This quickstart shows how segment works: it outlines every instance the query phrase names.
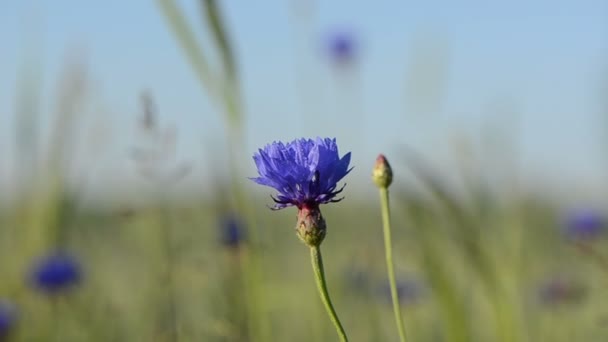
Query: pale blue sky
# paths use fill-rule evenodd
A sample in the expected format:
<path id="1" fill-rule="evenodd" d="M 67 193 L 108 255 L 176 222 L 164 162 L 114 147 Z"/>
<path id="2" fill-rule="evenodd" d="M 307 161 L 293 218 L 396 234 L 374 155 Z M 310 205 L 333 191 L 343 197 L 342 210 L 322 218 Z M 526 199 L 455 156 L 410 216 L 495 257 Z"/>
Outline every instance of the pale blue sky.
<path id="1" fill-rule="evenodd" d="M 245 97 L 248 133 L 246 150 L 250 152 L 267 142 L 305 136 L 336 136 L 343 151 L 353 150 L 355 179 L 365 179 L 377 152 L 397 153 L 399 144 L 412 145 L 445 167 L 454 167 L 454 137 L 465 136 L 477 143 L 475 147 L 499 161 L 512 158 L 504 151 L 492 154 L 489 142 L 506 135 L 521 153 L 519 165 L 529 179 L 596 184 L 604 178 L 608 149 L 603 126 L 608 127 L 606 92 L 608 88 L 608 1 L 575 1 L 441 2 L 309 0 L 225 1 L 221 3 L 238 56 Z M 154 1 L 14 1 L 0 1 L 0 152 L 12 157 L 13 145 L 15 91 L 20 63 L 30 50 L 36 52 L 42 64 L 44 113 L 53 112 L 60 72 L 71 55 L 85 55 L 91 82 L 90 109 L 95 116 L 88 124 L 104 132 L 108 147 L 94 153 L 99 165 L 95 179 L 133 181 L 125 151 L 132 147 L 140 92 L 146 88 L 154 93 L 164 124 L 175 124 L 180 132 L 179 157 L 194 162 L 193 178 L 203 179 L 210 169 L 209 150 L 221 152 L 223 123 L 217 110 L 211 106 L 166 25 Z M 351 70 L 334 70 L 321 51 L 323 36 L 334 29 L 348 29 L 358 34 L 360 50 L 356 67 Z M 181 1 L 199 34 L 204 34 L 196 1 Z M 483 127 L 494 129 L 480 138 Z M 11 174 L 6 162 L 3 175 Z M 243 174 L 254 172 L 252 164 Z"/>

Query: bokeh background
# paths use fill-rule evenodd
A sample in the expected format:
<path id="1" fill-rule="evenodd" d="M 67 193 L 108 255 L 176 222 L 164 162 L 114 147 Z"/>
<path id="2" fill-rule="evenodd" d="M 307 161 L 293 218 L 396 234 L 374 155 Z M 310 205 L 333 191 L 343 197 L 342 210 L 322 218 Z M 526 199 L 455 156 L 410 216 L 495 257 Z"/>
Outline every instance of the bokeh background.
<path id="1" fill-rule="evenodd" d="M 605 232 L 608 126 L 608 4 L 601 1 L 570 2 L 442 3 L 291 0 L 287 1 L 134 1 L 127 2 L 4 1 L 0 8 L 0 341 L 153 341 L 330 341 L 336 338 L 315 291 L 306 249 L 294 235 L 295 210 L 270 211 L 272 189 L 259 187 L 247 179 L 257 175 L 251 155 L 267 143 L 305 137 L 336 137 L 342 154 L 352 151 L 354 170 L 347 176 L 344 201 L 322 207 L 330 229 L 324 247 L 329 285 L 337 309 L 353 341 L 397 341 L 388 293 L 377 191 L 369 177 L 377 153 L 387 154 L 396 177 L 391 189 L 395 254 L 406 327 L 411 341 L 604 341 L 608 336 L 608 312 L 603 304 L 608 284 Z M 77 266 L 70 286 L 41 290 L 40 261 L 56 255 L 68 255 Z"/>

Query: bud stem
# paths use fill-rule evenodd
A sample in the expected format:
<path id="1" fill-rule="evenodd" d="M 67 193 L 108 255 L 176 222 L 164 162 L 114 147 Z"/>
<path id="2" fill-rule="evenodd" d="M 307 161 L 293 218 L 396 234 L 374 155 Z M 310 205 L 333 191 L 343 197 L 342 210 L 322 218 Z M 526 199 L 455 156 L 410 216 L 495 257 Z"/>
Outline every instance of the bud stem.
<path id="1" fill-rule="evenodd" d="M 331 301 L 327 288 L 321 252 L 319 245 L 310 247 L 312 264 L 318 289 L 322 300 L 332 322 L 333 323 L 342 342 L 347 342 L 348 339 L 334 308 Z"/>
<path id="2" fill-rule="evenodd" d="M 401 342 L 405 342 L 406 338 L 400 306 L 396 284 L 393 261 L 392 254 L 391 229 L 388 187 L 379 187 L 380 195 L 384 238 L 386 257 L 387 269 L 389 280 L 390 289 L 395 318 L 400 339 Z"/>

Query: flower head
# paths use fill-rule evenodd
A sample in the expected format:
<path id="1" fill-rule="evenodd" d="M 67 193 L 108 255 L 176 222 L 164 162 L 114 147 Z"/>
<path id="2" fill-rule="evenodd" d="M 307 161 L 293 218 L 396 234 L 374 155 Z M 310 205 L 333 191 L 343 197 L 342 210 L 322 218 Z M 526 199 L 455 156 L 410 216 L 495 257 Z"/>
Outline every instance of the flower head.
<path id="1" fill-rule="evenodd" d="M 605 230 L 605 218 L 598 212 L 591 210 L 580 210 L 570 214 L 567 219 L 566 224 L 566 230 L 565 232 L 568 237 L 581 240 L 592 239 L 600 235 Z"/>
<path id="2" fill-rule="evenodd" d="M 374 167 L 372 171 L 372 179 L 376 185 L 380 188 L 387 188 L 392 184 L 393 176 L 392 169 L 386 158 L 383 154 L 379 154 L 376 160 Z"/>
<path id="3" fill-rule="evenodd" d="M 414 279 L 407 278 L 405 279 L 401 279 L 396 282 L 397 297 L 401 303 L 406 304 L 414 304 L 420 300 L 424 292 L 424 288 L 422 284 L 418 281 Z M 391 296 L 390 283 L 386 283 L 379 287 L 379 294 L 390 303 L 392 297 Z"/>
<path id="4" fill-rule="evenodd" d="M 355 58 L 357 48 L 354 35 L 350 32 L 343 30 L 341 31 L 336 31 L 329 35 L 327 43 L 327 49 L 330 56 L 337 64 L 343 65 L 351 63 Z"/>
<path id="5" fill-rule="evenodd" d="M 341 201 L 335 197 L 341 192 L 343 188 L 337 189 L 337 183 L 350 172 L 349 165 L 351 156 L 350 152 L 340 158 L 337 145 L 335 139 L 325 138 L 314 139 L 298 139 L 288 143 L 274 142 L 259 150 L 253 157 L 260 177 L 252 178 L 256 183 L 274 188 L 278 193 L 276 197 L 272 197 L 275 202 L 274 209 L 280 209 L 291 206 L 295 206 L 299 209 L 306 208 L 315 208 L 320 204 Z"/>
<path id="6" fill-rule="evenodd" d="M 246 236 L 243 222 L 235 215 L 224 215 L 220 220 L 220 226 L 219 224 L 220 234 L 220 243 L 224 246 L 230 248 L 238 248 L 245 239 Z"/>
<path id="7" fill-rule="evenodd" d="M 32 285 L 41 291 L 50 294 L 54 294 L 70 288 L 80 282 L 82 275 L 80 264 L 72 257 L 63 253 L 54 253 L 38 261 L 34 266 L 31 275 Z"/>
<path id="8" fill-rule="evenodd" d="M 8 302 L 4 300 L 0 300 L 0 341 L 4 341 L 5 338 L 7 338 L 12 329 L 15 324 L 17 318 L 16 313 L 15 307 Z"/>
<path id="9" fill-rule="evenodd" d="M 539 299 L 542 304 L 551 305 L 580 302 L 586 296 L 586 289 L 583 284 L 571 278 L 562 276 L 555 276 L 547 279 L 539 286 L 538 293 Z"/>
<path id="10" fill-rule="evenodd" d="M 354 265 L 345 270 L 344 276 L 345 284 L 349 289 L 360 293 L 364 293 L 369 291 L 371 280 L 372 280 L 370 275 L 364 268 Z"/>

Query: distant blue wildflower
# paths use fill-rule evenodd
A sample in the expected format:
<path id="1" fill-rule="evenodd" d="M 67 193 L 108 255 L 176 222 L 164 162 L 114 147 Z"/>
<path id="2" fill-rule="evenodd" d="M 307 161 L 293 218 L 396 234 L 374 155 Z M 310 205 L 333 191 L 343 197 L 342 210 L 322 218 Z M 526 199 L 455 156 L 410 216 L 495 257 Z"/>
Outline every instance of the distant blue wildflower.
<path id="1" fill-rule="evenodd" d="M 15 307 L 8 302 L 4 300 L 0 300 L 0 341 L 5 341 L 13 328 L 17 319 Z"/>
<path id="2" fill-rule="evenodd" d="M 348 288 L 354 290 L 352 291 L 364 293 L 369 291 L 371 280 L 369 275 L 364 269 L 357 267 L 351 267 L 345 271 L 344 276 L 346 284 Z"/>
<path id="3" fill-rule="evenodd" d="M 340 158 L 337 145 L 335 139 L 325 138 L 313 139 L 298 139 L 288 143 L 274 142 L 259 150 L 253 157 L 260 177 L 252 178 L 256 183 L 274 188 L 278 191 L 278 196 L 272 197 L 276 204 L 273 209 L 280 209 L 291 206 L 295 206 L 299 209 L 308 208 L 315 208 L 322 204 L 341 201 L 335 197 L 345 188 L 337 189 L 337 183 L 350 172 L 349 166 L 351 154 L 350 152 Z"/>
<path id="4" fill-rule="evenodd" d="M 32 285 L 44 293 L 53 294 L 66 290 L 78 284 L 82 277 L 82 271 L 80 265 L 76 259 L 64 253 L 55 253 L 40 260 L 34 265 L 31 276 Z"/>
<path id="5" fill-rule="evenodd" d="M 546 305 L 553 305 L 569 303 L 576 303 L 581 301 L 584 297 L 586 293 L 586 288 L 581 283 L 569 278 L 567 278 L 563 277 L 552 277 L 548 279 L 539 287 L 538 294 L 540 302 Z"/>
<path id="6" fill-rule="evenodd" d="M 224 246 L 231 248 L 235 248 L 239 247 L 246 237 L 244 224 L 237 216 L 233 215 L 224 215 L 220 220 L 220 226 L 219 224 L 220 232 L 220 243 Z"/>
<path id="7" fill-rule="evenodd" d="M 397 289 L 397 297 L 401 303 L 406 304 L 414 304 L 419 300 L 423 293 L 423 288 L 422 284 L 415 280 L 411 279 L 402 279 L 397 281 L 396 285 Z M 390 303 L 392 299 L 390 289 L 389 283 L 385 283 L 380 289 L 379 293 Z"/>
<path id="8" fill-rule="evenodd" d="M 605 221 L 605 217 L 598 212 L 588 209 L 573 212 L 568 216 L 566 224 L 566 234 L 569 238 L 586 240 L 587 239 L 592 239 L 598 237 L 604 231 L 606 222 Z"/>
<path id="9" fill-rule="evenodd" d="M 352 33 L 345 31 L 337 31 L 332 33 L 329 37 L 327 42 L 327 46 L 328 52 L 333 61 L 340 64 L 347 64 L 353 62 L 356 56 L 356 48 L 357 48 L 354 35 Z"/>

